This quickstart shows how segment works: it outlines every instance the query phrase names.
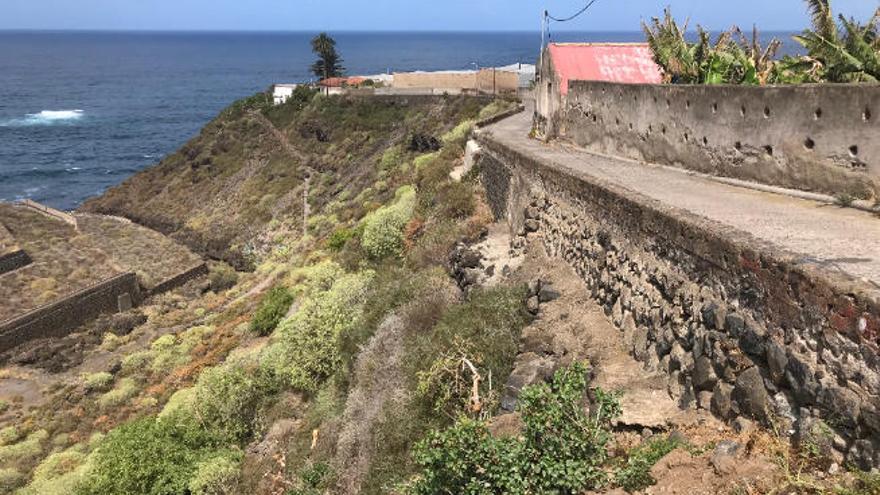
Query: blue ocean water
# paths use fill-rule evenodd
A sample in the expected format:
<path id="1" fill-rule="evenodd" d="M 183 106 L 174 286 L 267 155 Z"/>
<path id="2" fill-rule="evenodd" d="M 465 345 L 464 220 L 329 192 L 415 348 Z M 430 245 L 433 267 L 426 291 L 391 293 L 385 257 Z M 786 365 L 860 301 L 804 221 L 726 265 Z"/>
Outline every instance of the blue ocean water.
<path id="1" fill-rule="evenodd" d="M 98 194 L 177 149 L 229 103 L 279 82 L 295 82 L 309 79 L 308 67 L 313 60 L 309 45 L 312 33 L 0 32 L 0 200 L 30 198 L 63 209 L 73 209 L 88 197 Z M 345 33 L 333 33 L 349 74 L 373 74 L 390 71 L 457 69 L 518 63 L 534 63 L 540 47 L 540 34 L 525 32 L 493 33 Z M 641 33 L 554 33 L 555 41 L 642 41 Z"/>

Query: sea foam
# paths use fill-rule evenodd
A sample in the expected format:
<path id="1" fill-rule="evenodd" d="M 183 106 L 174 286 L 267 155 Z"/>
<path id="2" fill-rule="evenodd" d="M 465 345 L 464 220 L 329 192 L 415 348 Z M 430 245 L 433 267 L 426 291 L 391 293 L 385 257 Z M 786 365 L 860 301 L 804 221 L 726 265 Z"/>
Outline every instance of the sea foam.
<path id="1" fill-rule="evenodd" d="M 38 113 L 28 114 L 23 118 L 0 121 L 0 127 L 17 127 L 41 125 L 68 124 L 81 119 L 85 114 L 84 110 L 76 109 L 74 110 L 44 110 Z"/>

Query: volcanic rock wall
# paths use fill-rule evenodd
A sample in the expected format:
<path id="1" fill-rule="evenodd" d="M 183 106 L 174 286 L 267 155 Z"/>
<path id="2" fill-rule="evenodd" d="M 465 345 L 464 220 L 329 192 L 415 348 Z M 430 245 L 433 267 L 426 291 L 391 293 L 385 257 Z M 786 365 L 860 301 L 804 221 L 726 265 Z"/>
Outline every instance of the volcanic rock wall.
<path id="1" fill-rule="evenodd" d="M 783 432 L 794 431 L 794 440 L 812 442 L 833 456 L 867 467 L 880 465 L 880 362 L 877 351 L 880 322 L 879 291 L 797 260 L 796 256 L 762 244 L 742 233 L 587 177 L 573 175 L 511 150 L 488 135 L 479 136 L 484 152 L 480 167 L 492 209 L 498 218 L 506 220 L 515 235 L 539 235 L 551 255 L 569 262 L 586 283 L 594 299 L 605 308 L 634 356 L 648 369 L 665 371 L 669 379 L 669 392 L 685 407 L 703 407 L 730 421 L 740 416 L 761 420 Z"/>

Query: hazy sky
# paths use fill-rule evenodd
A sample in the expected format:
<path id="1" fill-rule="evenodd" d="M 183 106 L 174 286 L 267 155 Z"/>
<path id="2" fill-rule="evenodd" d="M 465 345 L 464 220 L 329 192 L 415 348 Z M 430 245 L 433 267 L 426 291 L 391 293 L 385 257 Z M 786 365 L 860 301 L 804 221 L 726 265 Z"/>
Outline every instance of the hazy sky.
<path id="1" fill-rule="evenodd" d="M 106 29 L 189 30 L 515 30 L 538 30 L 540 25 L 540 13 L 545 6 L 557 17 L 567 16 L 583 6 L 586 0 L 234 0 L 0 0 L 0 29 Z M 723 28 L 735 23 L 745 28 L 755 23 L 765 30 L 801 29 L 807 22 L 803 0 L 599 0 L 588 14 L 566 25 L 556 25 L 554 29 L 593 30 L 637 30 L 641 19 L 657 16 L 668 3 L 677 17 L 688 17 L 711 29 Z M 865 20 L 878 5 L 880 0 L 833 0 L 837 12 Z"/>

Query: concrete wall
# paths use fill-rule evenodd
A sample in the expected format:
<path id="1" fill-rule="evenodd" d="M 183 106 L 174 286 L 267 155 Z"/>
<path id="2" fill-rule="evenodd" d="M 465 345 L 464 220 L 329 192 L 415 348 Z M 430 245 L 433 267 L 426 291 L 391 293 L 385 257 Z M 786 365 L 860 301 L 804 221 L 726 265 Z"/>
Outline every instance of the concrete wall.
<path id="1" fill-rule="evenodd" d="M 136 305 L 140 299 L 140 293 L 136 275 L 132 273 L 125 273 L 75 293 L 57 302 L 42 307 L 15 318 L 0 323 L 0 353 L 32 339 L 64 336 L 88 321 L 104 313 L 117 312 L 119 308 L 119 297 L 128 298 Z"/>
<path id="2" fill-rule="evenodd" d="M 516 92 L 519 87 L 519 75 L 514 72 L 498 71 L 491 69 L 482 69 L 478 71 L 465 72 L 424 72 L 394 73 L 392 88 L 397 89 L 434 89 L 451 93 L 471 90 L 489 93 L 495 92 L 500 93 Z"/>
<path id="3" fill-rule="evenodd" d="M 534 118 L 534 127 L 537 137 L 548 139 L 556 136 L 556 124 L 560 121 L 559 113 L 563 106 L 564 101 L 560 89 L 560 82 L 548 49 L 545 49 L 539 62 L 535 87 L 535 102 L 536 106 Z"/>
<path id="4" fill-rule="evenodd" d="M 835 195 L 846 194 L 862 199 L 880 198 L 880 85 L 840 85 L 836 84 L 768 87 L 691 85 L 636 85 L 575 81 L 564 100 L 549 93 L 538 98 L 539 111 L 552 121 L 549 133 L 595 151 L 694 170 L 710 174 Z"/>
<path id="5" fill-rule="evenodd" d="M 524 242 L 522 235 L 538 235 L 550 254 L 570 264 L 617 327 L 630 351 L 647 369 L 666 373 L 670 393 L 683 406 L 709 409 L 722 418 L 732 420 L 740 416 L 757 419 L 785 434 L 791 430 L 795 441 L 810 438 L 831 456 L 866 468 L 880 465 L 880 289 L 801 263 L 796 256 L 757 243 L 748 234 L 726 228 L 593 179 L 557 169 L 509 149 L 485 133 L 476 136 L 483 149 L 480 170 L 494 214 L 508 222 L 516 243 Z"/>

